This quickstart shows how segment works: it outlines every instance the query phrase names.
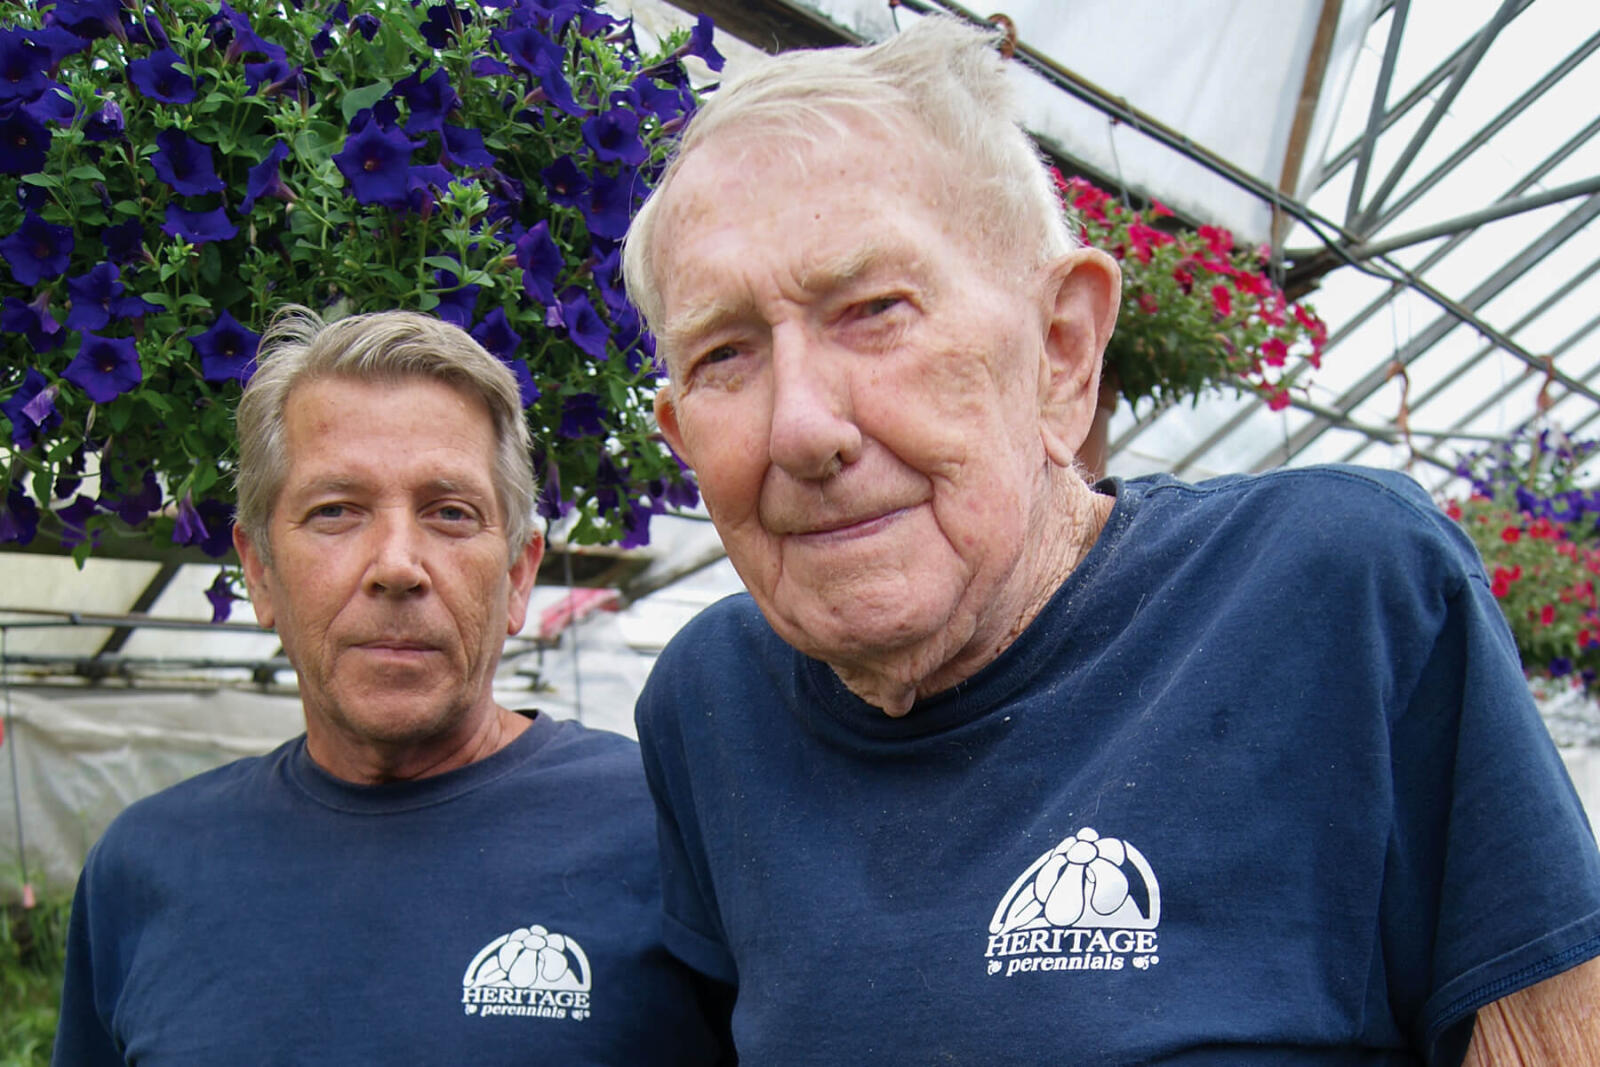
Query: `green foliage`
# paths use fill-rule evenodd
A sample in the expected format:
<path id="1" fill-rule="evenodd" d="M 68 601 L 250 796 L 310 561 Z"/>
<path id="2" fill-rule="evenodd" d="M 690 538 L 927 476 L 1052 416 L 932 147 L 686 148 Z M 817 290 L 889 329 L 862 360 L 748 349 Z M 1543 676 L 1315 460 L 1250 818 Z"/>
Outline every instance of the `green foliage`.
<path id="1" fill-rule="evenodd" d="M 11 905 L 0 907 L 0 1067 L 43 1067 L 49 1062 L 56 1027 L 70 902 L 68 898 L 42 900 L 33 910 Z"/>
<path id="2" fill-rule="evenodd" d="M 401 0 L 160 0 L 145 8 L 118 0 L 76 0 L 72 5 L 24 4 L 0 10 L 0 45 L 9 60 L 0 105 L 8 156 L 0 165 L 0 292 L 6 312 L 0 328 L 0 542 L 30 540 L 42 523 L 86 555 L 107 536 L 192 544 L 226 554 L 235 449 L 231 414 L 270 314 L 292 302 L 329 316 L 395 308 L 429 311 L 469 329 L 521 377 L 549 518 L 576 510 L 573 541 L 643 543 L 649 517 L 694 492 L 654 429 L 649 403 L 656 381 L 650 342 L 621 291 L 616 255 L 623 227 L 664 162 L 667 134 L 695 104 L 679 59 L 706 52 L 709 23 L 657 56 L 641 56 L 630 27 L 583 3 L 505 7 L 472 0 L 415 4 Z"/>
<path id="3" fill-rule="evenodd" d="M 1165 229 L 1158 221 L 1172 213 L 1156 202 L 1147 213 L 1133 211 L 1082 177 L 1065 178 L 1055 175 L 1064 201 L 1075 213 L 1085 243 L 1114 254 L 1122 268 L 1123 286 L 1118 322 L 1104 356 L 1105 375 L 1134 406 L 1147 397 L 1161 403 L 1197 398 L 1205 390 L 1227 387 L 1259 394 L 1274 411 L 1289 405 L 1289 393 L 1283 377 L 1292 355 L 1318 369 L 1328 332 L 1324 323 L 1304 304 L 1290 304 L 1280 289 L 1266 276 L 1257 253 L 1236 247 L 1231 233 L 1208 225 L 1194 232 Z"/>

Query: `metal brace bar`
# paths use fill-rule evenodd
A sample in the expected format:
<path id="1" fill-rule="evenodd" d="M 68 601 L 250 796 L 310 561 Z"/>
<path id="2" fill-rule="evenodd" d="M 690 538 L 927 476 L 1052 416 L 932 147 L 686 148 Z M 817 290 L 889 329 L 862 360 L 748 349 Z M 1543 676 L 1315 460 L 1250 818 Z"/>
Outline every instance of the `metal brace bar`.
<path id="1" fill-rule="evenodd" d="M 1365 188 L 1374 148 L 1385 117 L 1385 107 L 1409 10 L 1409 0 L 1397 0 L 1393 10 L 1391 24 L 1378 78 L 1371 103 L 1366 127 L 1360 142 L 1357 165 L 1348 200 L 1344 223 L 1348 227 L 1354 227 L 1360 218 L 1360 200 Z"/>

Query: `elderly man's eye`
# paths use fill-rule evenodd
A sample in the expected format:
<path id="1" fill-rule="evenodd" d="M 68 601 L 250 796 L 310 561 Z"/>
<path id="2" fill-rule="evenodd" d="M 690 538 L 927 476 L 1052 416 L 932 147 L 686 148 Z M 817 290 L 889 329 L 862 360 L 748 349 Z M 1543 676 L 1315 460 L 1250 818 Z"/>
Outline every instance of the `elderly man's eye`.
<path id="1" fill-rule="evenodd" d="M 731 345 L 720 345 L 710 350 L 704 354 L 699 362 L 703 364 L 712 364 L 724 362 L 737 356 L 737 349 Z"/>
<path id="2" fill-rule="evenodd" d="M 881 296 L 865 302 L 860 307 L 863 314 L 869 317 L 880 315 L 902 303 L 903 298 L 896 296 Z"/>
<path id="3" fill-rule="evenodd" d="M 310 517 L 316 519 L 336 519 L 342 517 L 345 513 L 345 506 L 341 504 L 324 504 L 316 507 L 311 513 Z"/>

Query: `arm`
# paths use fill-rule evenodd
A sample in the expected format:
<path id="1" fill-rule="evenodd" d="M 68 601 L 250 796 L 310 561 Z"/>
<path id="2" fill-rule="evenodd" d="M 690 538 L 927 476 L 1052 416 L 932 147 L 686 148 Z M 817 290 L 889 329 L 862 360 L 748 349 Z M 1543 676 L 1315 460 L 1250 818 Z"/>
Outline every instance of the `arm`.
<path id="1" fill-rule="evenodd" d="M 1600 958 L 1596 958 L 1523 990 L 1493 1002 L 1478 1011 L 1472 1039 L 1463 1067 L 1559 1067 L 1576 1064 L 1600 1064 Z"/>
<path id="2" fill-rule="evenodd" d="M 51 1063 L 60 1067 L 121 1067 L 125 1062 L 101 1018 L 95 1005 L 95 978 L 89 931 L 90 904 L 86 873 L 80 879 L 69 922 L 64 979 L 57 1030 Z"/>

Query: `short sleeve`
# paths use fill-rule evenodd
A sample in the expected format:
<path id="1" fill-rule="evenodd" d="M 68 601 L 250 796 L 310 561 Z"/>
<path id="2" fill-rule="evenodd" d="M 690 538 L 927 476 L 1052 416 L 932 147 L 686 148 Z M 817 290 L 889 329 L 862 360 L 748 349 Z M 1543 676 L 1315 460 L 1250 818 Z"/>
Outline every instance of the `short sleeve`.
<path id="1" fill-rule="evenodd" d="M 65 1067 L 120 1067 L 124 1062 L 97 1007 L 97 979 L 104 981 L 108 977 L 96 975 L 91 932 L 95 902 L 92 898 L 91 873 L 96 851 L 91 849 L 89 860 L 80 876 L 71 912 L 65 956 L 64 980 L 60 1003 L 60 1013 L 51 1063 Z"/>

